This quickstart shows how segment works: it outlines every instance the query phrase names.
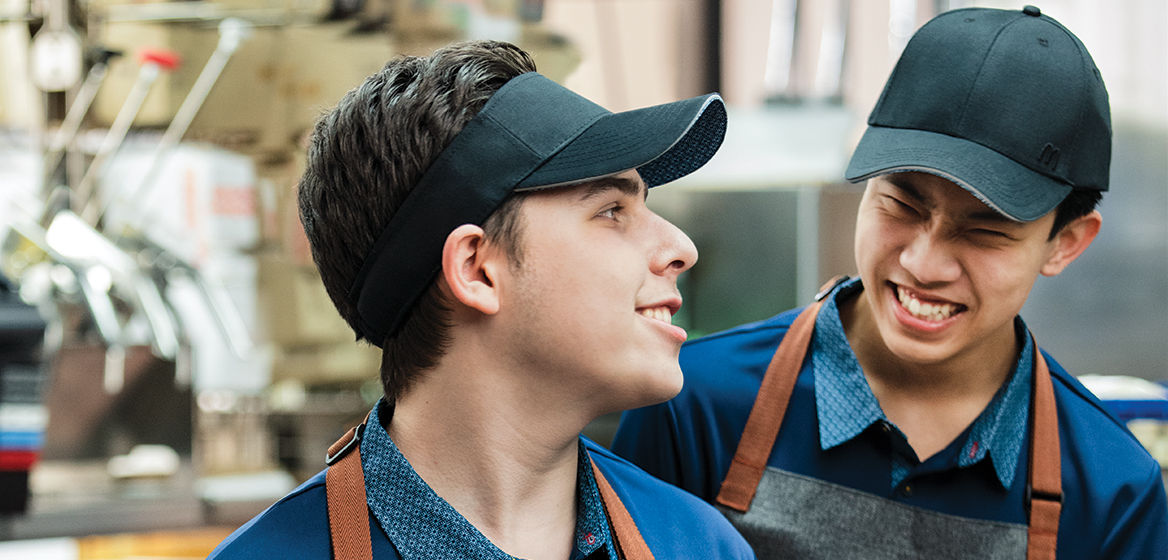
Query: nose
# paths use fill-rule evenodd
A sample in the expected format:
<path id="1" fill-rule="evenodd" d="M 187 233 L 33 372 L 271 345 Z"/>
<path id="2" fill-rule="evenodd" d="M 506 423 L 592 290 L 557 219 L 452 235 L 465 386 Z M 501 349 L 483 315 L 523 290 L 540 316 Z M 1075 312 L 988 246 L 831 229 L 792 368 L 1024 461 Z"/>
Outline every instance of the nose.
<path id="1" fill-rule="evenodd" d="M 922 285 L 928 285 L 955 281 L 960 276 L 960 264 L 954 256 L 948 243 L 932 231 L 922 231 L 916 234 L 901 251 L 899 257 L 900 265 Z"/>
<path id="2" fill-rule="evenodd" d="M 693 266 L 698 257 L 698 251 L 690 238 L 675 225 L 661 217 L 654 214 L 655 231 L 657 232 L 657 243 L 651 259 L 650 266 L 653 273 L 661 275 L 671 275 L 675 277 Z"/>

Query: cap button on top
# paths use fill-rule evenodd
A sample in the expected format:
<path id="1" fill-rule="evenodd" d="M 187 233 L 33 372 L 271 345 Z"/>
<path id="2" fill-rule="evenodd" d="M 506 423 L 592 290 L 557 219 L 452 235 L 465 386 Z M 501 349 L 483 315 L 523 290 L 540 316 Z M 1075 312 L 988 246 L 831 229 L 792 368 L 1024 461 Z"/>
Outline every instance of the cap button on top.
<path id="1" fill-rule="evenodd" d="M 1025 14 L 1033 17 L 1037 17 L 1041 16 L 1041 11 L 1038 7 L 1031 5 L 1026 5 L 1022 11 Z"/>

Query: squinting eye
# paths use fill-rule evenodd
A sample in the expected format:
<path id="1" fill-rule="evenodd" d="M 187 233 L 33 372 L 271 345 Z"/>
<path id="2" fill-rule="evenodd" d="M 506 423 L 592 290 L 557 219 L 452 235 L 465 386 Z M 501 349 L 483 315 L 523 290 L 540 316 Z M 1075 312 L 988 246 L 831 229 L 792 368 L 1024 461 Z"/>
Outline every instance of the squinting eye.
<path id="1" fill-rule="evenodd" d="M 1010 237 L 1005 233 L 1000 231 L 985 229 L 976 229 L 972 231 L 976 234 L 988 236 L 997 237 L 1008 239 Z"/>
<path id="2" fill-rule="evenodd" d="M 886 197 L 892 202 L 895 209 L 916 214 L 918 213 L 915 208 L 906 203 L 905 203 L 898 199 L 893 197 Z"/>

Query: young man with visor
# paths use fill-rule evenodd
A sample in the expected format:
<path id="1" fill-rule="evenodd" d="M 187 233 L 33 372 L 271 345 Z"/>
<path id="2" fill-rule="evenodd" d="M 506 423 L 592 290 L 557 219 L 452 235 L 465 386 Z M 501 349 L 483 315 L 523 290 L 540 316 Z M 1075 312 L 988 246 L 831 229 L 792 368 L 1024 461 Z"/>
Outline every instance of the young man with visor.
<path id="1" fill-rule="evenodd" d="M 675 282 L 698 258 L 689 237 L 646 207 L 647 189 L 686 175 L 703 165 L 720 146 L 725 130 L 725 107 L 715 94 L 615 115 L 538 74 L 528 53 L 503 42 L 471 42 L 442 49 L 427 57 L 397 58 L 350 93 L 316 125 L 300 190 L 301 217 L 323 281 L 340 313 L 361 337 L 385 350 L 381 374 L 385 396 L 363 423 L 332 447 L 326 469 L 233 534 L 211 558 L 470 558 L 480 559 L 753 558 L 749 547 L 717 511 L 696 498 L 651 477 L 578 433 L 601 414 L 667 400 L 682 386 L 677 354 L 686 332 L 669 321 L 681 304 Z"/>

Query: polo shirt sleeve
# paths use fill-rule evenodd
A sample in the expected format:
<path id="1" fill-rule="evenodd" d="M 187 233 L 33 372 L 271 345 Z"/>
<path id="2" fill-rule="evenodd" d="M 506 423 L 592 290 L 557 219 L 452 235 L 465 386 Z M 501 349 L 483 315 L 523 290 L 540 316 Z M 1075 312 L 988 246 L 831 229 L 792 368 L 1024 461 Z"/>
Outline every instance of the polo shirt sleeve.
<path id="1" fill-rule="evenodd" d="M 1165 491 L 1162 473 L 1159 465 L 1154 465 L 1147 473 L 1144 484 L 1130 486 L 1126 489 L 1131 501 L 1120 502 L 1126 496 L 1118 496 L 1114 505 L 1116 509 L 1111 517 L 1114 521 L 1106 535 L 1100 551 L 1100 558 L 1162 558 L 1168 555 L 1168 496 Z"/>
<path id="2" fill-rule="evenodd" d="M 1058 543 L 1058 558 L 1112 558 L 1121 559 L 1168 558 L 1168 502 L 1161 467 L 1118 418 L 1112 415 L 1104 404 L 1044 352 L 1052 375 L 1059 411 L 1060 450 L 1062 454 L 1063 504 Z"/>

